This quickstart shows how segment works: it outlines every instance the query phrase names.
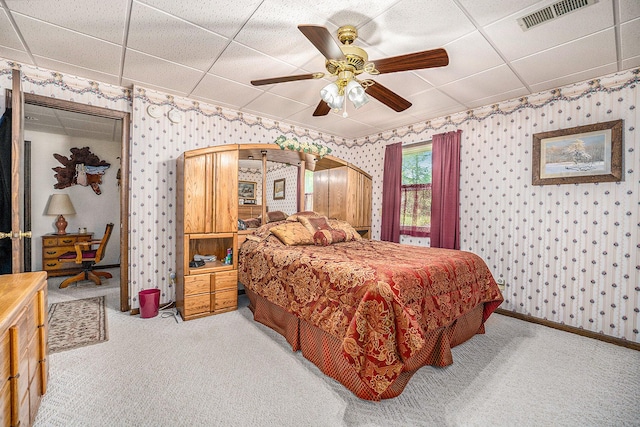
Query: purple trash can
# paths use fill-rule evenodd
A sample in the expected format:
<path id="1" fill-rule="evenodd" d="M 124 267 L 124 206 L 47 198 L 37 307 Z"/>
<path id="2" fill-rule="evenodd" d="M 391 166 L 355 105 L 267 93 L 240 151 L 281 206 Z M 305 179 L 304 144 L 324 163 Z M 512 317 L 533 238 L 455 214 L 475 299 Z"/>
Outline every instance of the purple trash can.
<path id="1" fill-rule="evenodd" d="M 154 317 L 158 315 L 160 294 L 160 289 L 146 289 L 139 292 L 139 296 L 140 312 L 141 318 L 150 318 Z"/>

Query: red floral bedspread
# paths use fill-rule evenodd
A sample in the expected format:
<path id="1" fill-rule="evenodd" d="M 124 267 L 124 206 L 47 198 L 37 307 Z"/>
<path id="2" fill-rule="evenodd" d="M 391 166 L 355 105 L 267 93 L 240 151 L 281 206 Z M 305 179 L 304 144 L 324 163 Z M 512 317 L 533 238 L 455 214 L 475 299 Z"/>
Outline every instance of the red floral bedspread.
<path id="1" fill-rule="evenodd" d="M 423 346 L 426 333 L 448 325 L 481 303 L 485 303 L 483 321 L 504 300 L 485 262 L 478 256 L 469 252 L 411 246 L 379 241 L 361 240 L 323 246 L 285 246 L 273 235 L 262 241 L 246 241 L 241 247 L 239 261 L 239 280 L 245 287 L 341 340 L 345 357 L 365 383 L 377 394 L 383 393 L 402 371 L 405 361 L 418 352 Z"/>

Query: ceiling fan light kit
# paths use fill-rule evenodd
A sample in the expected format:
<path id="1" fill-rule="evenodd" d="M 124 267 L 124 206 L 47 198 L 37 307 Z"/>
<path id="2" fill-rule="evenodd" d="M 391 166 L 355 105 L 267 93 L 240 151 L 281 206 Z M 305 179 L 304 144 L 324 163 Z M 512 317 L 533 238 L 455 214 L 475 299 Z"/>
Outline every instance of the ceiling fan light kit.
<path id="1" fill-rule="evenodd" d="M 313 25 L 299 25 L 298 28 L 326 59 L 325 66 L 328 73 L 337 79 L 320 90 L 321 99 L 312 116 L 326 116 L 332 108 L 337 112 L 344 108 L 343 117 L 347 117 L 346 108 L 346 97 L 350 100 L 356 109 L 369 102 L 369 95 L 398 112 L 404 111 L 412 105 L 409 101 L 378 83 L 368 79 L 358 80 L 357 76 L 363 73 L 371 75 L 446 66 L 449 61 L 445 49 L 435 49 L 387 58 L 370 62 L 367 53 L 361 48 L 352 44 L 357 37 L 357 29 L 350 25 L 341 26 L 337 32 L 341 45 L 337 43 L 325 27 Z M 315 73 L 250 81 L 255 86 L 324 77 L 324 73 Z"/>

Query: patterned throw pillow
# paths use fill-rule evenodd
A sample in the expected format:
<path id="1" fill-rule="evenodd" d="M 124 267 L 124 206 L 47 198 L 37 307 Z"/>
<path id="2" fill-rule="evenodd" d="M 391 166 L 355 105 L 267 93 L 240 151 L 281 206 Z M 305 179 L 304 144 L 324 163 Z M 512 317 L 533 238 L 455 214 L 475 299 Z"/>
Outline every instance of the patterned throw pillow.
<path id="1" fill-rule="evenodd" d="M 347 222 L 342 220 L 331 219 L 327 221 L 331 228 L 344 231 L 346 234 L 346 241 L 357 240 L 361 240 L 362 238 L 358 232 Z"/>
<path id="2" fill-rule="evenodd" d="M 281 211 L 273 211 L 271 212 L 267 212 L 267 223 L 286 220 L 288 215 Z"/>
<path id="3" fill-rule="evenodd" d="M 292 221 L 298 221 L 299 216 L 300 217 L 313 217 L 322 216 L 321 214 L 311 211 L 301 211 L 303 212 L 298 212 L 288 217 L 287 220 Z"/>
<path id="4" fill-rule="evenodd" d="M 280 224 L 270 229 L 270 232 L 277 237 L 280 241 L 286 245 L 294 246 L 295 245 L 314 245 L 313 234 L 310 232 L 299 222 L 288 221 Z"/>
<path id="5" fill-rule="evenodd" d="M 326 230 L 331 228 L 326 217 L 322 216 L 317 217 L 298 217 L 298 222 L 304 226 L 309 232 L 313 234 L 318 230 Z"/>
<path id="6" fill-rule="evenodd" d="M 314 233 L 313 237 L 315 245 L 320 246 L 327 246 L 334 243 L 337 243 L 346 241 L 346 234 L 343 230 L 329 229 L 320 229 Z"/>

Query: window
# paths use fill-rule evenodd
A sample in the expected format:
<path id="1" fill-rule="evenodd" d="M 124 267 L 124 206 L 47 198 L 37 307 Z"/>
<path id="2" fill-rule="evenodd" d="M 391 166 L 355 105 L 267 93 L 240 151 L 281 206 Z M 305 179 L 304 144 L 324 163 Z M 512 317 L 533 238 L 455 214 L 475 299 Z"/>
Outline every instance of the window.
<path id="1" fill-rule="evenodd" d="M 401 200 L 401 213 L 400 234 L 418 237 L 430 237 L 431 204 L 432 192 L 432 159 L 431 142 L 416 144 L 403 148 Z"/>

